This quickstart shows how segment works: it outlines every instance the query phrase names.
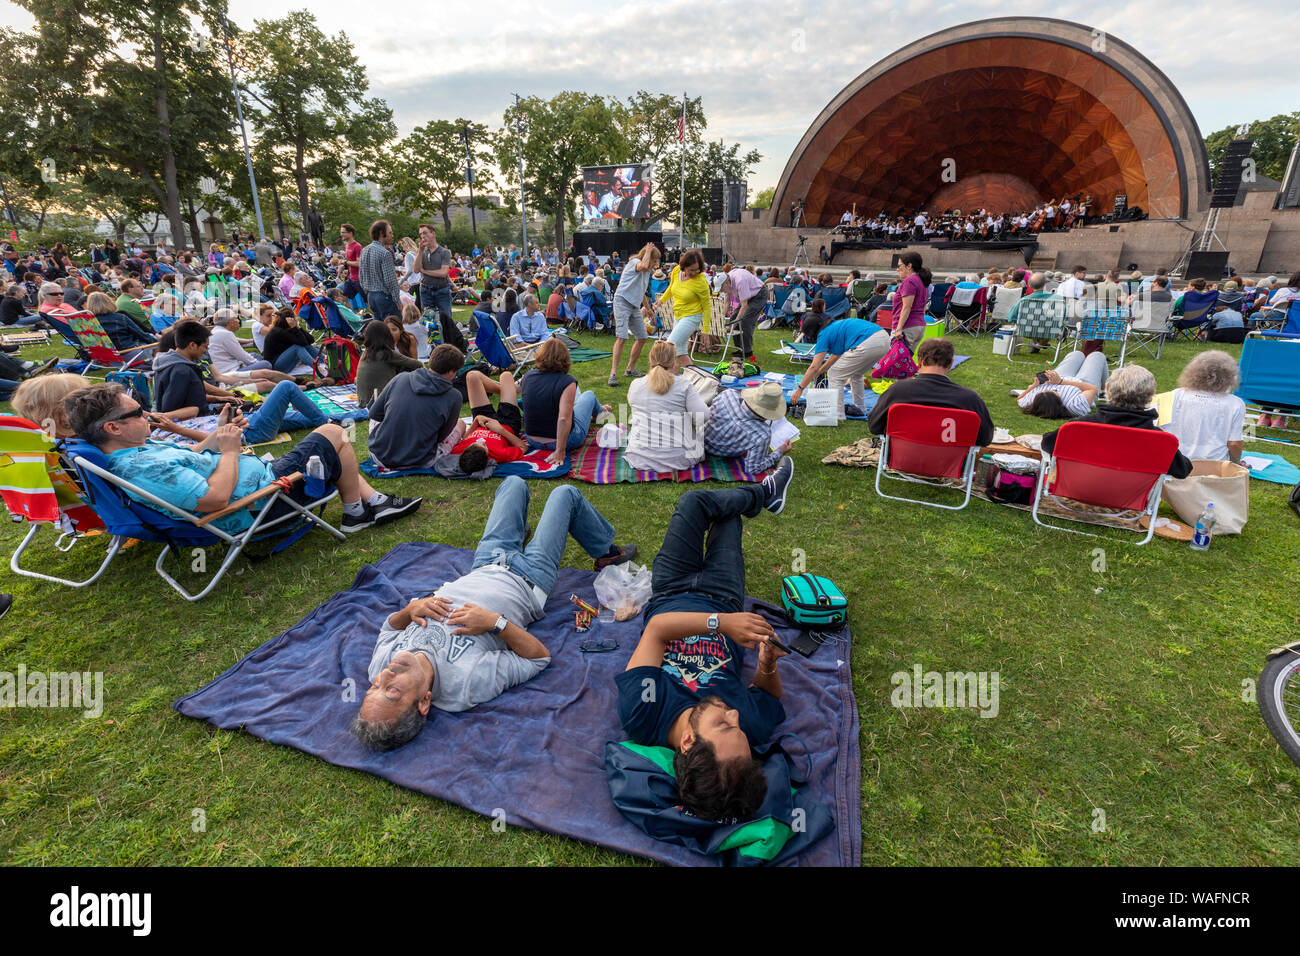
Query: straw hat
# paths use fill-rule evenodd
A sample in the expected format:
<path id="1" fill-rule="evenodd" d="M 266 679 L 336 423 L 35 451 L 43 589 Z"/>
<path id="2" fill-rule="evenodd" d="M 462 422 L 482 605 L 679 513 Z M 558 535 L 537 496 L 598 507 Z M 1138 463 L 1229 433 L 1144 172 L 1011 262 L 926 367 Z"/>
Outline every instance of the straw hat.
<path id="1" fill-rule="evenodd" d="M 652 274 L 653 279 L 662 281 L 666 279 L 667 277 L 662 268 L 656 268 Z"/>
<path id="2" fill-rule="evenodd" d="M 1135 270 L 1127 277 L 1131 281 L 1135 281 L 1140 280 L 1144 278 L 1143 273 L 1139 270 Z"/>
<path id="3" fill-rule="evenodd" d="M 785 416 L 787 407 L 781 386 L 777 382 L 766 381 L 757 386 L 742 390 L 741 397 L 744 402 L 756 415 L 767 420 L 776 420 Z"/>

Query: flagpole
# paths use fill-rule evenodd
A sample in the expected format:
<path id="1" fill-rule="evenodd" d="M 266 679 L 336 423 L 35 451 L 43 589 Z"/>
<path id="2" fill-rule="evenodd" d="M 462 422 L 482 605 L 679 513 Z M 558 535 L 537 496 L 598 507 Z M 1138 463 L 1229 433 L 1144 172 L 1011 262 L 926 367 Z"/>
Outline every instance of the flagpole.
<path id="1" fill-rule="evenodd" d="M 679 214 L 679 259 L 681 251 L 685 251 L 685 230 L 684 207 L 685 173 L 685 129 L 686 107 L 686 92 L 684 91 L 680 126 L 679 131 L 679 139 L 681 150 L 681 180 Z"/>

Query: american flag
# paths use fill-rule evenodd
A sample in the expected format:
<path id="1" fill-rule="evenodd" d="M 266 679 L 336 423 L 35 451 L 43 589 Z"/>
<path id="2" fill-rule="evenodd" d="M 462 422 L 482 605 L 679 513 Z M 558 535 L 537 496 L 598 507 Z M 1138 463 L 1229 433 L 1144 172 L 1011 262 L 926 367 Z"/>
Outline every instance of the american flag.
<path id="1" fill-rule="evenodd" d="M 678 142 L 684 142 L 685 117 L 686 113 L 686 105 L 684 99 L 682 108 L 682 112 L 677 125 L 677 136 Z"/>

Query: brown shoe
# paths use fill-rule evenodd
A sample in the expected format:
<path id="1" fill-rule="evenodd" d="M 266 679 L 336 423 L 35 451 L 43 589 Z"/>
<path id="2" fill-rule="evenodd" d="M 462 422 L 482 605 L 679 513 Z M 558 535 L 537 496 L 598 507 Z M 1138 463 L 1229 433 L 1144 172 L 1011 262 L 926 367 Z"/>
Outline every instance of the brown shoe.
<path id="1" fill-rule="evenodd" d="M 635 544 L 627 544 L 616 548 L 611 554 L 595 559 L 593 568 L 598 572 L 609 566 L 621 564 L 633 560 L 639 550 Z"/>

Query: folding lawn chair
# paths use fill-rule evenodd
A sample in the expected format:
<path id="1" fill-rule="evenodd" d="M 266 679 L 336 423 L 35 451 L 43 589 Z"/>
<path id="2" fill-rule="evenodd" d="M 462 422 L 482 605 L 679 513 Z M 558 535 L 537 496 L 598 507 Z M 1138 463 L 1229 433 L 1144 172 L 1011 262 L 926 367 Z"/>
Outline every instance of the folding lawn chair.
<path id="1" fill-rule="evenodd" d="M 108 553 L 92 576 L 80 582 L 22 568 L 19 561 L 44 526 L 49 525 L 57 534 L 53 547 L 65 554 L 90 532 L 102 533 L 103 522 L 80 498 L 81 492 L 64 468 L 54 448 L 54 441 L 36 423 L 14 416 L 0 416 L 0 495 L 14 520 L 29 522 L 30 528 L 10 559 L 10 568 L 15 574 L 75 587 L 86 587 L 100 577 L 122 545 L 122 539 L 109 538 Z M 48 560 L 42 560 L 42 567 L 48 566 Z"/>
<path id="2" fill-rule="evenodd" d="M 1023 299 L 1019 304 L 1016 321 L 1016 331 L 1007 354 L 1009 361 L 1014 361 L 1013 356 L 1018 348 L 1031 346 L 1034 340 L 1044 339 L 1056 341 L 1056 351 L 1053 363 L 1059 358 L 1059 353 L 1066 336 L 1067 300 L 1058 297 L 1039 299 Z"/>
<path id="3" fill-rule="evenodd" d="M 1023 288 L 998 287 L 994 292 L 993 301 L 989 324 L 996 328 L 1008 322 L 1008 315 L 1012 306 L 1022 298 Z"/>
<path id="4" fill-rule="evenodd" d="M 852 309 L 852 305 L 844 289 L 834 287 L 821 290 L 821 294 L 824 304 L 824 311 L 829 320 L 837 319 L 849 313 Z"/>
<path id="5" fill-rule="evenodd" d="M 87 310 L 60 316 L 71 329 L 80 345 L 92 363 L 91 368 L 103 368 L 111 372 L 132 369 L 144 370 L 150 367 L 151 358 L 143 357 L 144 353 L 156 348 L 156 343 L 145 344 L 129 350 L 125 353 L 118 351 L 96 316 Z"/>
<path id="6" fill-rule="evenodd" d="M 1087 311 L 1084 318 L 1076 322 L 1071 333 L 1074 347 L 1079 348 L 1085 341 L 1116 341 L 1122 344 L 1115 368 L 1123 367 L 1130 329 L 1130 324 L 1126 309 L 1096 309 Z"/>
<path id="7" fill-rule="evenodd" d="M 860 307 L 866 303 L 874 293 L 876 284 L 874 280 L 860 279 L 854 281 L 848 290 L 848 297 L 855 306 Z"/>
<path id="8" fill-rule="evenodd" d="M 517 337 L 507 337 L 495 321 L 480 321 L 473 343 L 485 361 L 490 365 L 503 370 L 511 370 L 521 373 L 535 361 L 535 352 L 542 346 L 542 342 L 530 344 L 520 342 Z"/>
<path id="9" fill-rule="evenodd" d="M 1182 338 L 1193 340 L 1197 338 L 1196 334 L 1203 326 L 1207 325 L 1216 305 L 1219 293 L 1215 290 L 1200 292 L 1189 289 L 1182 296 L 1182 314 L 1174 316 L 1172 338 L 1176 340 Z"/>
<path id="10" fill-rule="evenodd" d="M 953 283 L 938 282 L 931 284 L 927 306 L 925 312 L 934 318 L 942 320 L 947 313 L 947 301 L 949 292 L 953 287 Z"/>
<path id="11" fill-rule="evenodd" d="M 728 308 L 729 300 L 723 296 L 713 295 L 710 299 L 710 335 L 722 337 L 724 341 L 720 361 L 725 362 L 729 350 L 735 346 L 735 340 L 739 330 L 738 323 L 729 321 L 728 314 Z M 693 337 L 691 348 L 691 357 L 694 358 L 694 351 L 698 341 L 698 337 Z"/>
<path id="12" fill-rule="evenodd" d="M 287 495 L 287 487 L 304 478 L 299 472 L 289 475 L 204 517 L 163 500 L 110 473 L 107 456 L 96 446 L 80 441 L 68 441 L 64 452 L 76 469 L 87 496 L 87 501 L 117 543 L 129 538 L 164 544 L 155 565 L 155 572 L 188 601 L 199 601 L 211 592 L 247 545 L 281 535 L 284 539 L 269 552 L 274 554 L 292 545 L 314 526 L 320 526 L 340 542 L 346 540 L 345 535 L 322 518 L 318 512 L 339 493 L 335 489 L 304 506 Z M 163 567 L 170 552 L 223 544 L 228 551 L 215 572 L 200 593 L 192 594 Z M 249 508 L 258 501 L 263 503 L 248 529 L 233 535 L 211 524 L 216 519 Z M 291 510 L 275 518 L 268 517 L 277 502 L 284 502 Z"/>
<path id="13" fill-rule="evenodd" d="M 1256 417 L 1261 414 L 1289 416 L 1300 416 L 1300 337 L 1280 336 L 1276 333 L 1250 332 L 1245 339 L 1239 361 L 1240 384 L 1235 394 L 1247 404 L 1249 414 Z M 1285 432 L 1295 429 L 1277 429 Z"/>
<path id="14" fill-rule="evenodd" d="M 1130 342 L 1137 348 L 1141 348 L 1154 358 L 1159 359 L 1164 341 L 1171 337 L 1172 331 L 1170 324 L 1174 302 L 1155 302 L 1142 298 L 1135 300 L 1129 334 Z M 1154 352 L 1150 349 L 1153 342 L 1156 347 Z"/>
<path id="15" fill-rule="evenodd" d="M 1300 337 L 1300 298 L 1291 300 L 1286 311 L 1277 310 L 1280 314 L 1280 320 L 1271 320 L 1267 323 L 1271 328 L 1264 330 L 1259 328 L 1260 323 L 1256 323 L 1256 331 L 1263 335 L 1268 337 L 1287 338 Z"/>
<path id="16" fill-rule="evenodd" d="M 916 503 L 947 510 L 961 510 L 968 504 L 972 493 L 975 463 L 981 449 L 977 441 L 980 425 L 980 417 L 974 411 L 901 403 L 889 406 L 878 462 L 875 486 L 877 494 L 885 498 Z M 881 482 L 887 470 L 891 479 L 948 488 L 954 487 L 953 481 L 960 482 L 955 487 L 964 489 L 965 497 L 960 505 L 951 505 L 887 494 L 881 490 Z"/>
<path id="17" fill-rule="evenodd" d="M 988 313 L 987 287 L 981 287 L 973 289 L 954 286 L 946 308 L 944 319 L 945 333 L 962 332 L 975 337 L 985 330 Z"/>
<path id="18" fill-rule="evenodd" d="M 1167 470 L 1178 450 L 1178 437 L 1170 433 L 1092 422 L 1069 421 L 1058 430 L 1053 452 L 1044 454 L 1033 501 L 1032 514 L 1034 522 L 1045 527 L 1093 536 L 1088 532 L 1049 523 L 1040 518 L 1040 508 L 1045 498 L 1070 513 L 1068 520 L 1097 524 L 1096 515 L 1074 509 L 1060 500 L 1065 499 L 1090 506 L 1116 510 L 1102 513 L 1101 517 L 1132 522 L 1134 530 L 1141 533 L 1140 521 L 1143 516 L 1149 520 L 1145 536 L 1138 544 L 1146 544 L 1154 534 L 1157 511 Z M 1125 512 L 1139 512 L 1130 518 Z"/>

